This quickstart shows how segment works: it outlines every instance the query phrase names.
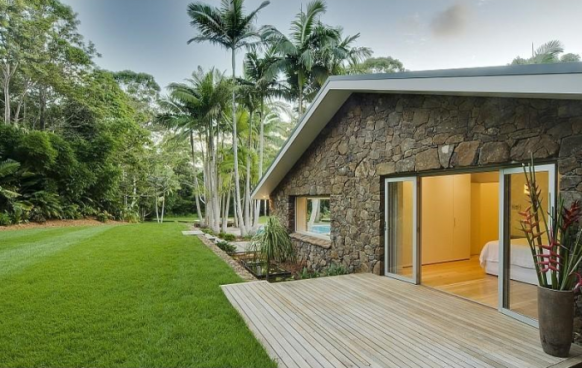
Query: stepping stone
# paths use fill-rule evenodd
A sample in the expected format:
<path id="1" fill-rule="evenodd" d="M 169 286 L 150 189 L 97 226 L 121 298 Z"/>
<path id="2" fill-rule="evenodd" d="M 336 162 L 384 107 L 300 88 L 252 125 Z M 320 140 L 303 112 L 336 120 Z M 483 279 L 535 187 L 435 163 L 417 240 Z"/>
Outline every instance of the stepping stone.
<path id="1" fill-rule="evenodd" d="M 204 234 L 202 231 L 198 230 L 194 230 L 192 231 L 182 231 L 182 234 L 188 236 L 196 235 L 200 235 Z"/>

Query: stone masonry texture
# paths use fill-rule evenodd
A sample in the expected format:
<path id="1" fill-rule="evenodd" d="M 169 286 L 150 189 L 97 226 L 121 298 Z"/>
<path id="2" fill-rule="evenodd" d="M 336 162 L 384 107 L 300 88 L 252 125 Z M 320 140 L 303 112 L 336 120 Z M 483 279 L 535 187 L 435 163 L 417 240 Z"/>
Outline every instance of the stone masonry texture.
<path id="1" fill-rule="evenodd" d="M 331 247 L 325 248 L 304 240 L 293 239 L 300 259 L 309 269 L 321 271 L 333 263 L 342 264 L 352 272 L 383 273 L 384 239 L 382 228 L 384 203 L 381 183 L 384 176 L 400 175 L 437 170 L 445 172 L 457 168 L 497 167 L 504 164 L 528 161 L 532 155 L 539 162 L 556 162 L 561 176 L 559 185 L 562 196 L 568 201 L 582 198 L 582 102 L 565 100 L 379 94 L 353 94 L 336 114 L 271 195 L 272 210 L 292 232 L 294 228 L 294 196 L 309 195 L 329 195 L 331 210 Z"/>

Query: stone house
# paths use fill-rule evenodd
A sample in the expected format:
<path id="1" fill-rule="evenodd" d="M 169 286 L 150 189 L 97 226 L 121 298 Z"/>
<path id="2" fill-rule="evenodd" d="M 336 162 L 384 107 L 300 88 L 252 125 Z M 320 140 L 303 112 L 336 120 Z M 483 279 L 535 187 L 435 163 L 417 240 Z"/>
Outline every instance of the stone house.
<path id="1" fill-rule="evenodd" d="M 517 66 L 333 77 L 326 82 L 253 193 L 254 198 L 270 200 L 270 209 L 288 228 L 301 260 L 309 270 L 324 270 L 332 264 L 342 265 L 351 272 L 371 272 L 447 290 L 457 290 L 458 295 L 488 304 L 533 324 L 537 316 L 530 265 L 520 243 L 517 213 L 525 207 L 522 163 L 534 158 L 542 189 L 550 207 L 559 195 L 567 201 L 582 199 L 582 63 L 563 64 Z M 486 285 L 493 287 L 486 295 L 473 295 L 468 291 Z M 455 268 L 456 280 L 442 281 L 451 270 Z M 464 290 L 457 285 L 471 285 Z"/>

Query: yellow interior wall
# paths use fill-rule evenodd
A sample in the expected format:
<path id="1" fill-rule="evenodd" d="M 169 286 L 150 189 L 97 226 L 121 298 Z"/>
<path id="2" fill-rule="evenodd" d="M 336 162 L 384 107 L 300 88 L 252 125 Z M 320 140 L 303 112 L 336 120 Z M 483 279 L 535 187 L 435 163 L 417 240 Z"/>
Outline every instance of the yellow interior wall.
<path id="1" fill-rule="evenodd" d="M 471 255 L 479 255 L 482 247 L 481 240 L 481 226 L 478 225 L 481 224 L 481 183 L 471 183 Z"/>
<path id="2" fill-rule="evenodd" d="M 481 221 L 480 230 L 480 244 L 479 253 L 484 244 L 490 241 L 498 240 L 499 236 L 499 183 L 482 183 L 481 185 L 480 198 L 481 203 L 480 208 L 481 215 L 480 216 Z"/>
<path id="3" fill-rule="evenodd" d="M 403 231 L 399 233 L 401 237 L 397 243 L 400 247 L 397 252 L 399 256 L 399 264 L 403 267 L 410 267 L 412 264 L 412 240 L 413 228 L 412 217 L 413 213 L 412 202 L 413 186 L 411 182 L 403 182 L 400 188 L 402 195 L 400 197 L 400 206 L 402 217 L 399 217 L 399 224 Z"/>
<path id="4" fill-rule="evenodd" d="M 422 192 L 421 225 L 422 257 L 422 263 L 426 264 L 465 259 L 470 257 L 471 243 L 471 178 L 469 174 L 452 175 L 422 178 L 421 184 Z"/>
<path id="5" fill-rule="evenodd" d="M 517 174 L 512 174 L 510 180 L 510 194 L 511 198 L 510 200 L 511 204 L 510 217 L 510 236 L 516 238 L 522 238 L 523 234 L 520 223 L 521 217 L 519 214 L 520 211 L 523 211 L 529 207 L 528 196 L 524 193 L 525 179 L 523 172 Z M 543 205 L 547 207 L 548 199 L 548 188 L 549 180 L 547 172 L 538 172 L 536 175 L 538 184 L 541 191 L 542 201 Z M 547 208 L 544 212 L 547 213 Z"/>
<path id="6" fill-rule="evenodd" d="M 307 230 L 306 224 L 307 224 L 307 197 L 297 197 L 295 205 L 296 206 L 295 211 L 295 217 L 296 215 L 295 221 L 296 231 L 303 232 Z"/>
<path id="7" fill-rule="evenodd" d="M 471 201 L 472 205 L 471 212 L 471 255 L 479 255 L 483 247 L 487 242 L 498 239 L 499 231 L 499 184 L 495 182 L 493 183 L 471 183 Z"/>

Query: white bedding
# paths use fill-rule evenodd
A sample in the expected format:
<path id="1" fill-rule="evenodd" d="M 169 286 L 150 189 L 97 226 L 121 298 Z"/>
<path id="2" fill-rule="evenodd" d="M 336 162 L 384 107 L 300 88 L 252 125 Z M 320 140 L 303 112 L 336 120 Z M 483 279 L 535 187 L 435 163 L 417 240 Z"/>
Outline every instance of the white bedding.
<path id="1" fill-rule="evenodd" d="M 510 279 L 537 285 L 537 277 L 530 249 L 526 238 L 511 239 L 510 262 Z M 497 240 L 486 243 L 482 250 L 479 258 L 481 267 L 489 274 L 497 276 L 499 263 L 499 242 Z"/>

